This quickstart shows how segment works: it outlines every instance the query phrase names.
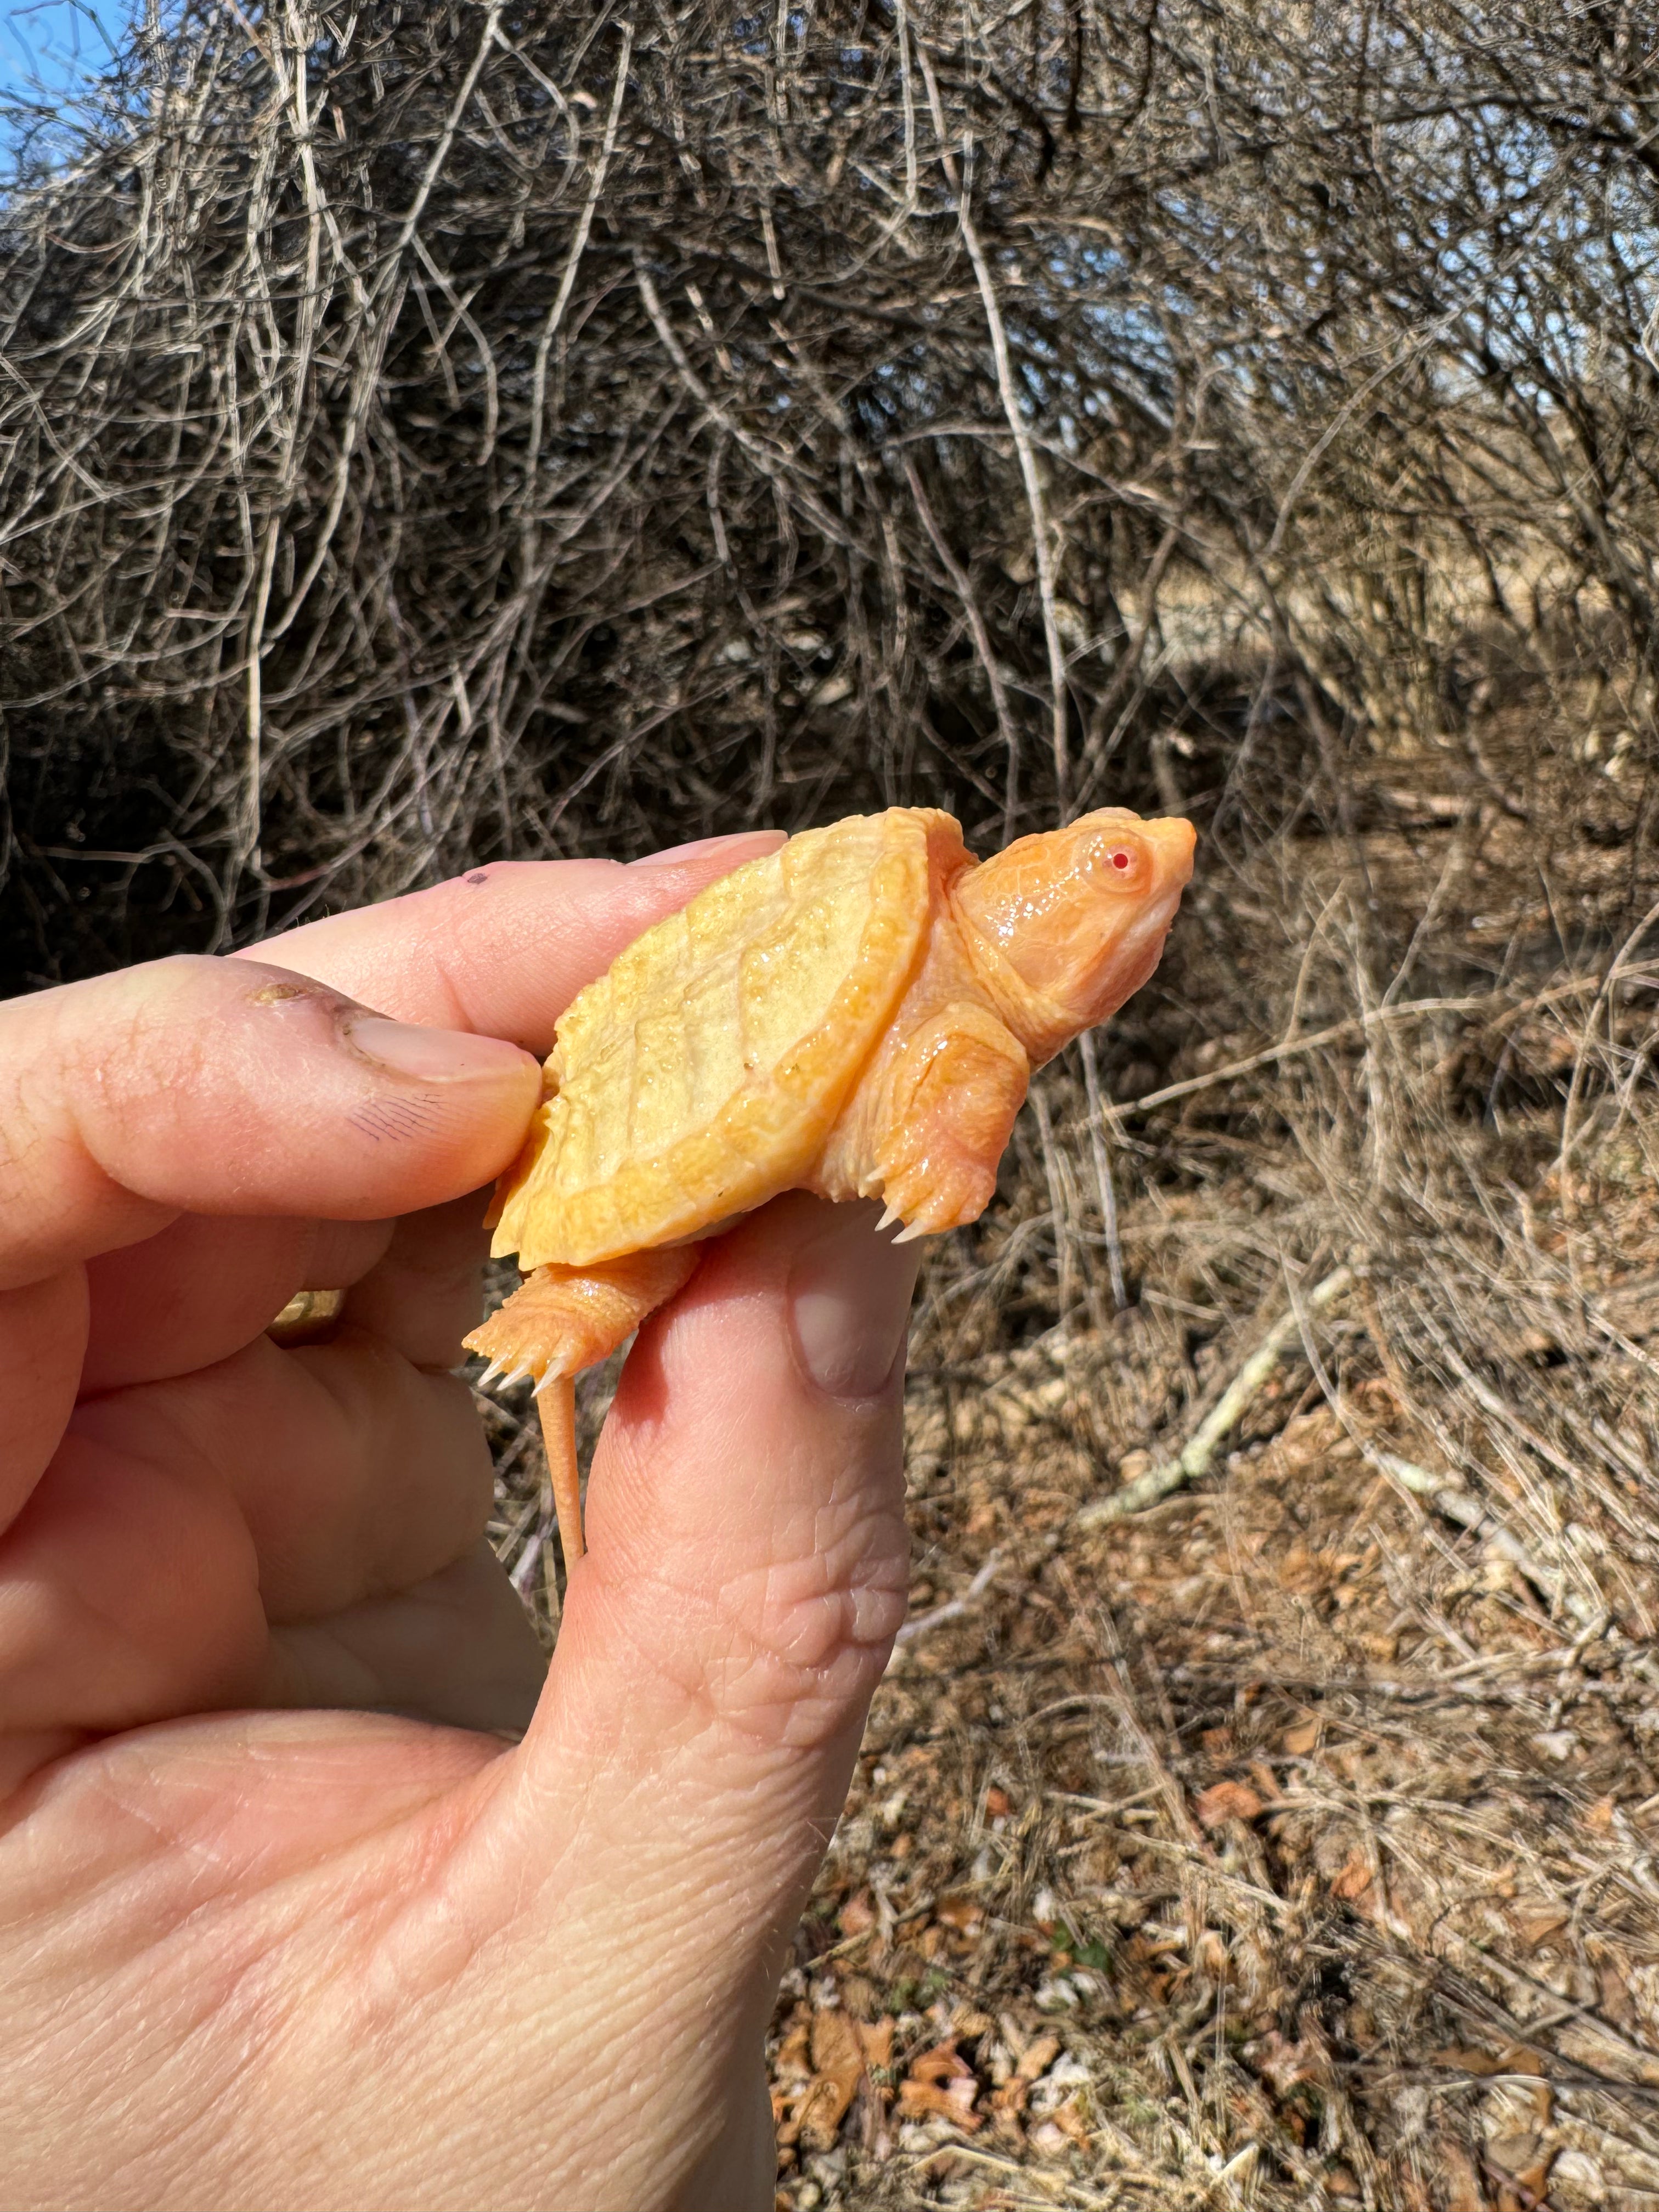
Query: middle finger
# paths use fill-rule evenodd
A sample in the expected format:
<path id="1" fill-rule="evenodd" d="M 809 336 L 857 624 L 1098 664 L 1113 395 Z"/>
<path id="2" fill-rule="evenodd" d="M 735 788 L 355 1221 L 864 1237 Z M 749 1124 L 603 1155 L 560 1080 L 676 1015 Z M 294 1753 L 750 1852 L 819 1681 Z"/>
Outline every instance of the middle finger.
<path id="1" fill-rule="evenodd" d="M 474 1193 L 450 1204 L 405 1216 L 395 1224 L 387 1248 L 372 1267 L 356 1279 L 344 1304 L 343 1321 L 374 1334 L 420 1368 L 442 1370 L 458 1366 L 465 1356 L 462 1338 L 477 1325 L 483 1309 L 483 1268 L 489 1249 L 483 1193 Z"/>
<path id="2" fill-rule="evenodd" d="M 90 1328 L 81 1384 L 83 1395 L 176 1377 L 216 1364 L 253 1341 L 299 1289 L 347 1289 L 374 1269 L 392 1243 L 394 1225 L 390 1222 L 328 1223 L 294 1219 L 230 1219 L 186 1214 L 145 1242 L 99 1256 L 86 1266 L 91 1297 Z"/>
<path id="3" fill-rule="evenodd" d="M 263 1607 L 271 1623 L 313 1619 L 417 1583 L 459 1559 L 486 1528 L 492 1496 L 490 1455 L 467 1388 L 457 1377 L 425 1372 L 375 1339 L 348 1325 L 335 1342 L 284 1352 L 263 1335 L 225 1361 L 185 1377 L 107 1393 L 77 1409 L 70 1436 L 141 1467 L 164 1468 L 229 1495 L 252 1540 Z"/>

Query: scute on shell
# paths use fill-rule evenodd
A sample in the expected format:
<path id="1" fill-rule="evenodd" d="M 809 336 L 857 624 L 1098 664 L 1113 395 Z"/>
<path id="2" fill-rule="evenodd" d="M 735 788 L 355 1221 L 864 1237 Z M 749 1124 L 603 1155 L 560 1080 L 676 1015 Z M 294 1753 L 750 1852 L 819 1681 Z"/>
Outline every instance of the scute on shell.
<path id="1" fill-rule="evenodd" d="M 690 1237 L 792 1186 L 813 1158 L 921 958 L 932 919 L 928 835 L 954 823 L 930 810 L 895 809 L 806 832 L 708 887 L 686 908 L 648 930 L 566 1010 L 546 1069 L 550 1090 L 523 1155 L 504 1182 L 493 1250 L 527 1270 L 553 1262 L 580 1267 Z"/>

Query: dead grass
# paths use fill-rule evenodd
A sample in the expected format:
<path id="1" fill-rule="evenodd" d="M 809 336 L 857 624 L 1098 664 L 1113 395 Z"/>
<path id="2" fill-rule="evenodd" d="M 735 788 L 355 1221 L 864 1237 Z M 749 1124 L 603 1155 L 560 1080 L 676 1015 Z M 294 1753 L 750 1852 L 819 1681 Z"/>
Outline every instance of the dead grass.
<path id="1" fill-rule="evenodd" d="M 1340 2204 L 1425 2207 L 1638 2206 L 1659 2184 L 1659 1932 L 1650 1858 L 1659 1832 L 1651 1569 L 1620 1544 L 1641 1477 L 1566 1478 L 1445 1391 L 1383 1318 L 1411 1285 L 1362 1279 L 1319 1349 L 1323 1380 L 1294 1358 L 1256 1400 L 1216 1481 L 1096 1534 L 1079 1528 L 1086 1505 L 1179 1438 L 1203 1389 L 1187 1340 L 1206 1286 L 1159 1221 L 1160 1292 L 1108 1331 L 1055 1332 L 1020 1352 L 920 1370 L 912 1388 L 917 1613 L 997 1566 L 974 1604 L 901 1649 L 877 1703 L 855 1788 L 787 1986 L 775 2061 L 787 2204 Z M 1478 1461 L 1487 1518 L 1471 1531 L 1391 1480 L 1382 1454 L 1436 1465 L 1455 1429 L 1458 1482 Z M 875 2031 L 840 2132 L 810 2071 L 817 2019 L 840 2010 Z M 1261 1323 L 1227 1317 L 1206 1364 L 1218 1380 Z M 1616 1352 L 1597 1382 L 1630 1389 L 1638 1360 Z"/>

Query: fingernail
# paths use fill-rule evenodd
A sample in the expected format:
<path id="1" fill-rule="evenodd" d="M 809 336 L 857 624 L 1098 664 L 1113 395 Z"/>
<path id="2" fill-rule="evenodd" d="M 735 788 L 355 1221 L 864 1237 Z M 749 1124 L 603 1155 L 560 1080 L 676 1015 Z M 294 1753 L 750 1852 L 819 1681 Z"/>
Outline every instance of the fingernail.
<path id="1" fill-rule="evenodd" d="M 716 854 L 722 850 L 764 838 L 781 842 L 781 833 L 765 830 L 725 834 L 690 842 L 644 856 L 634 863 L 635 866 L 646 869 L 677 865 Z"/>
<path id="2" fill-rule="evenodd" d="M 353 1020 L 343 1033 L 347 1044 L 362 1057 L 400 1076 L 430 1082 L 506 1081 L 521 1079 L 525 1070 L 537 1066 L 532 1056 L 504 1040 L 440 1028 L 402 1024 L 383 1017 L 369 1015 Z"/>
<path id="3" fill-rule="evenodd" d="M 797 1256 L 789 1278 L 793 1326 L 802 1365 L 818 1387 L 838 1398 L 860 1398 L 875 1395 L 885 1384 L 902 1353 L 920 1254 L 915 1246 L 896 1248 L 874 1230 L 878 1211 L 873 1205 L 836 1206 L 829 1225 Z"/>

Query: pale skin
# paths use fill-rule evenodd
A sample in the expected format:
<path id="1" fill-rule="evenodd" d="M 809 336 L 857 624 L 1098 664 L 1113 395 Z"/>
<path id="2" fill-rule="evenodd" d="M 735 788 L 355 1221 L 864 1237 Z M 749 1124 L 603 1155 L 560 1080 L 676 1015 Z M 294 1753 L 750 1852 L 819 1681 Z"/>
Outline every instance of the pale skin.
<path id="1" fill-rule="evenodd" d="M 0 1006 L 0 2205 L 30 2208 L 763 2208 L 773 2193 L 761 2041 L 789 1936 L 841 1806 L 866 1708 L 903 1610 L 908 1568 L 899 1462 L 902 1341 L 915 1255 L 872 1235 L 875 1212 L 787 1196 L 726 1236 L 640 1335 L 592 1473 L 587 1555 L 574 1572 L 550 1672 L 485 1545 L 489 1463 L 466 1388 L 449 1372 L 477 1310 L 482 1193 L 521 1142 L 558 1011 L 636 933 L 763 844 L 740 842 L 653 868 L 587 862 L 506 869 L 293 933 L 252 961 L 178 961 Z M 296 1290 L 351 1286 L 335 1342 L 283 1351 L 263 1331 Z M 362 1027 L 364 1006 L 416 1030 Z"/>

